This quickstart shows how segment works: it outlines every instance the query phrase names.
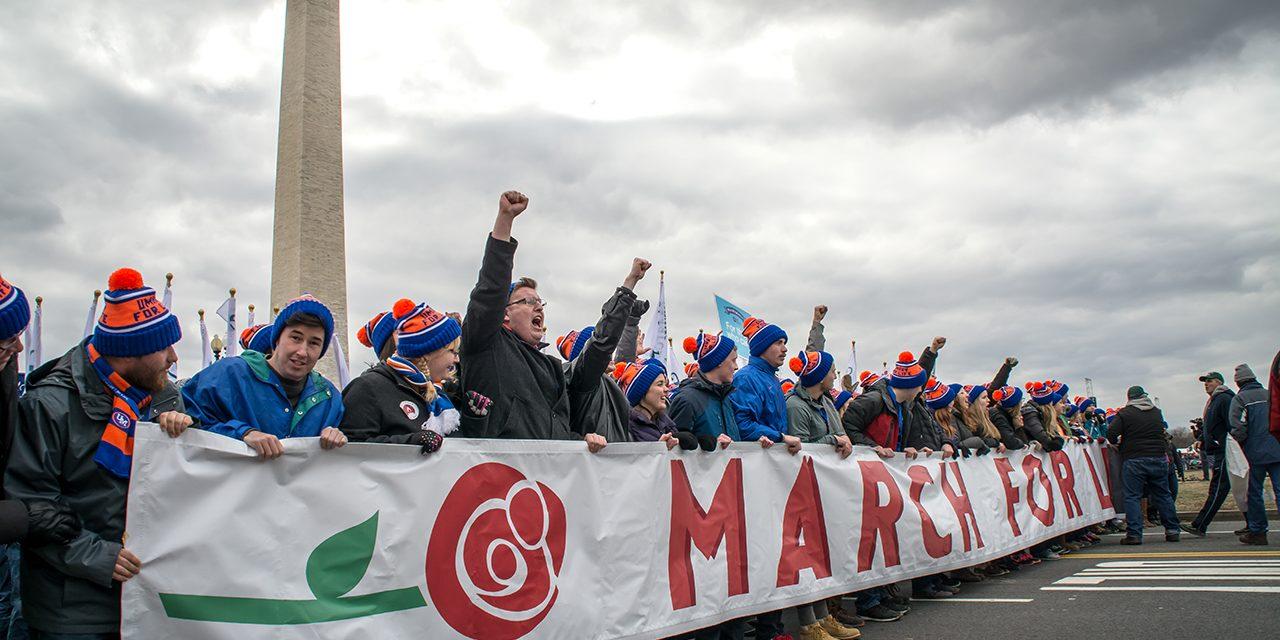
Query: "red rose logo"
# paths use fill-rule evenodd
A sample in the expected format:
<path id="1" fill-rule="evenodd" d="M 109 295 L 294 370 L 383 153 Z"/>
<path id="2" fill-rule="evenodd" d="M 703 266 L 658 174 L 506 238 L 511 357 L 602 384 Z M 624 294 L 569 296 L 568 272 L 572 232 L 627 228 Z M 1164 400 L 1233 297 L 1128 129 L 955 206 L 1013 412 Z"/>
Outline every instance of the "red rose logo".
<path id="1" fill-rule="evenodd" d="M 484 463 L 471 468 L 455 483 L 441 507 L 431 534 L 426 559 L 426 581 L 432 600 L 445 621 L 457 632 L 474 639 L 515 640 L 532 631 L 547 616 L 558 594 L 558 577 L 564 556 L 566 521 L 562 502 L 545 484 L 532 482 L 514 468 L 499 463 Z"/>

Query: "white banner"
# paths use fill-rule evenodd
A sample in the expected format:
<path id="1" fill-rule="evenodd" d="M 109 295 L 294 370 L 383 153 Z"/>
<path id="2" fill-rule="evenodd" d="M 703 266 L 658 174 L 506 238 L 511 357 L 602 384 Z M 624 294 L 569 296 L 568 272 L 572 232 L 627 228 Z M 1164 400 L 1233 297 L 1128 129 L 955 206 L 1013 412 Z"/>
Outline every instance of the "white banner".
<path id="1" fill-rule="evenodd" d="M 263 463 L 241 442 L 197 430 L 172 440 L 148 423 L 138 427 L 128 507 L 126 545 L 144 561 L 142 572 L 123 587 L 123 638 L 513 638 L 661 638 L 724 621 L 991 560 L 1113 516 L 1106 474 L 1109 450 L 1074 443 L 1054 455 L 1022 453 L 943 462 L 938 457 L 882 460 L 864 448 L 842 461 L 830 446 L 807 445 L 798 456 L 744 442 L 716 452 L 667 450 L 659 443 L 614 444 L 592 456 L 583 443 L 449 439 L 440 451 L 425 457 L 413 446 L 356 444 L 323 452 L 314 438 L 286 440 L 284 457 Z"/>

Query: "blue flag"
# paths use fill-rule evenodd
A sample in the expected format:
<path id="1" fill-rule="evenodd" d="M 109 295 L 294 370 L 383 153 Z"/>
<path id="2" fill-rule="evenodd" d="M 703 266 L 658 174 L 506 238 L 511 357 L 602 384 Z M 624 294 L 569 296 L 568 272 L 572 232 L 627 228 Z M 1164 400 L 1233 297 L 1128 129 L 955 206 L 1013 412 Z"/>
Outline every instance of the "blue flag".
<path id="1" fill-rule="evenodd" d="M 743 335 L 743 323 L 751 314 L 743 308 L 732 303 L 716 294 L 715 298 L 721 329 L 724 335 L 734 340 L 740 355 L 750 354 L 749 342 Z"/>

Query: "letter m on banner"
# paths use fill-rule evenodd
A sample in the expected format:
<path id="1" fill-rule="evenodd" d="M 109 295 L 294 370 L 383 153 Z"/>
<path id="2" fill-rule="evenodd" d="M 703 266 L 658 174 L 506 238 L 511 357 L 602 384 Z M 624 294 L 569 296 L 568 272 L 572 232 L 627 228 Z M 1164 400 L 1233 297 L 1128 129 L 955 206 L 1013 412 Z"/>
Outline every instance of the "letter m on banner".
<path id="1" fill-rule="evenodd" d="M 742 461 L 736 458 L 729 461 L 708 510 L 704 510 L 694 494 L 683 461 L 671 460 L 671 481 L 672 485 L 668 575 L 673 611 L 696 605 L 696 583 L 690 554 L 694 546 L 708 559 L 714 558 L 723 542 L 728 576 L 728 596 L 746 594 L 749 590 Z"/>

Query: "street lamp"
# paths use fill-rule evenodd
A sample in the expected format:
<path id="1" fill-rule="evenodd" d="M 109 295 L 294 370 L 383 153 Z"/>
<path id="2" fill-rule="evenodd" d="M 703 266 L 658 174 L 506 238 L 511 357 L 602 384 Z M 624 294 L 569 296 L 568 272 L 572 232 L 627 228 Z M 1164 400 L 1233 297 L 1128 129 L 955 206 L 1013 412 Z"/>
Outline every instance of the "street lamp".
<path id="1" fill-rule="evenodd" d="M 215 361 L 220 360 L 224 347 L 224 342 L 218 335 L 214 335 L 210 343 L 210 347 L 214 357 Z"/>

